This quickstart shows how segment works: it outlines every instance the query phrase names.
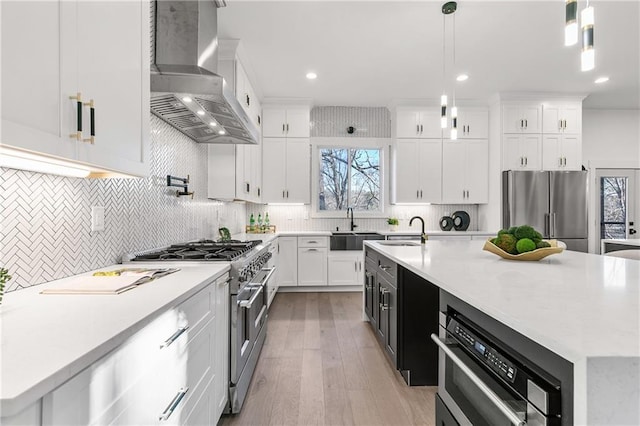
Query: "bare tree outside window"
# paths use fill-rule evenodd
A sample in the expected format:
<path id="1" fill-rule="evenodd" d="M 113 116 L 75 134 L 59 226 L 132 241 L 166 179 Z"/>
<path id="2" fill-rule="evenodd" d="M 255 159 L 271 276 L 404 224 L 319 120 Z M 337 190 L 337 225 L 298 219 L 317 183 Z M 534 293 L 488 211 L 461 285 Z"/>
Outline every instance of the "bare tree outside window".
<path id="1" fill-rule="evenodd" d="M 318 206 L 320 211 L 339 211 L 351 206 L 354 210 L 367 211 L 380 210 L 380 149 L 372 149 L 321 148 L 320 153 L 319 200 Z"/>
<path id="2" fill-rule="evenodd" d="M 626 238 L 627 199 L 627 177 L 601 177 L 601 238 L 605 239 L 618 238 Z"/>

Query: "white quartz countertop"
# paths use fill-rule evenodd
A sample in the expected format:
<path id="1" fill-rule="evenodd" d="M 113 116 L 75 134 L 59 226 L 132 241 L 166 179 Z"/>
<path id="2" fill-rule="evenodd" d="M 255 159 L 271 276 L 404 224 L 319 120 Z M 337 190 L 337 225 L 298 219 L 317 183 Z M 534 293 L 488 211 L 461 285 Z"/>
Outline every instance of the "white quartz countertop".
<path id="1" fill-rule="evenodd" d="M 640 356 L 640 262 L 630 260 L 569 251 L 550 256 L 538 262 L 509 261 L 483 250 L 484 241 L 429 241 L 423 246 L 386 246 L 374 241 L 365 241 L 365 245 L 370 246 L 441 288 L 572 362 L 588 357 L 617 356 Z"/>
<path id="2" fill-rule="evenodd" d="M 429 241 L 423 246 L 386 246 L 374 241 L 365 241 L 365 246 L 369 246 L 446 291 L 573 363 L 574 367 L 574 424 L 640 424 L 640 409 L 637 402 L 640 397 L 640 261 L 568 251 L 550 256 L 538 262 L 509 261 L 482 250 L 484 241 Z"/>
<path id="3" fill-rule="evenodd" d="M 489 236 L 496 235 L 498 232 L 490 231 L 457 231 L 453 230 L 449 231 L 435 230 L 427 230 L 424 232 L 428 235 L 426 236 L 433 235 L 453 236 L 458 235 L 484 235 Z M 402 235 L 415 235 L 420 236 L 420 230 L 404 230 L 390 231 L 380 230 L 378 231 L 373 231 L 381 235 L 387 236 Z"/>
<path id="4" fill-rule="evenodd" d="M 118 295 L 41 295 L 40 291 L 54 284 L 68 279 L 59 280 L 6 294 L 0 307 L 1 332 L 0 351 L 0 411 L 3 416 L 14 415 L 63 383 L 115 348 L 165 310 L 182 302 L 228 270 L 229 266 L 226 262 L 205 265 L 173 261 L 170 266 L 180 268 L 178 272 L 152 281 Z M 166 268 L 167 264 L 144 263 L 145 268 Z M 110 270 L 122 268 L 123 264 L 99 269 Z M 91 275 L 92 271 L 79 276 Z"/>
<path id="5" fill-rule="evenodd" d="M 637 247 L 640 247 L 640 239 L 604 239 L 600 241 L 603 243 L 607 243 L 625 245 Z"/>

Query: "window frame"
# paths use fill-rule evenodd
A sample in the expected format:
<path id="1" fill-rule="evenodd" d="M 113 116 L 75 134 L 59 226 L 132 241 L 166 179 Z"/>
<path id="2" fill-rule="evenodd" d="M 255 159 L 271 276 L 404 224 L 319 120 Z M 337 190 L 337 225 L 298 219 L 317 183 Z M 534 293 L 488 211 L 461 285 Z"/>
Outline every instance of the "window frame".
<path id="1" fill-rule="evenodd" d="M 320 149 L 334 149 L 338 148 L 351 149 L 380 149 L 380 210 L 372 211 L 355 210 L 356 217 L 367 218 L 387 218 L 386 212 L 389 205 L 387 186 L 387 172 L 389 169 L 389 147 L 391 143 L 391 139 L 387 138 L 361 138 L 335 137 L 333 138 L 311 138 L 312 153 L 311 168 L 311 216 L 314 218 L 346 218 L 346 210 L 324 211 L 319 210 L 319 178 L 321 158 Z"/>

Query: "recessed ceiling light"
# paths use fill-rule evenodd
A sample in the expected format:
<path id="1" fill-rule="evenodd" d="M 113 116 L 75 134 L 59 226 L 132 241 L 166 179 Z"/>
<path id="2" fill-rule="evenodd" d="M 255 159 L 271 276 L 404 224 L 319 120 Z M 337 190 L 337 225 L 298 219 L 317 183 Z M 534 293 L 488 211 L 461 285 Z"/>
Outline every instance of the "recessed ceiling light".
<path id="1" fill-rule="evenodd" d="M 597 84 L 605 83 L 605 82 L 609 81 L 609 77 L 600 77 L 596 79 L 595 82 Z"/>
<path id="2" fill-rule="evenodd" d="M 205 112 L 203 110 L 199 110 L 198 109 L 197 114 L 201 116 L 205 115 Z"/>
<path id="3" fill-rule="evenodd" d="M 190 97 L 183 97 L 182 99 L 185 103 L 189 103 L 193 101 L 192 100 Z"/>
<path id="4" fill-rule="evenodd" d="M 466 74 L 461 74 L 456 77 L 456 80 L 460 82 L 465 81 L 470 77 Z"/>
<path id="5" fill-rule="evenodd" d="M 312 80 L 317 78 L 317 74 L 313 72 L 310 72 L 306 74 L 306 78 Z"/>
<path id="6" fill-rule="evenodd" d="M 209 125 L 213 127 L 217 126 L 217 123 L 212 121 L 212 122 L 209 123 Z"/>
<path id="7" fill-rule="evenodd" d="M 227 133 L 223 130 L 219 130 L 218 133 L 218 134 L 223 135 Z"/>

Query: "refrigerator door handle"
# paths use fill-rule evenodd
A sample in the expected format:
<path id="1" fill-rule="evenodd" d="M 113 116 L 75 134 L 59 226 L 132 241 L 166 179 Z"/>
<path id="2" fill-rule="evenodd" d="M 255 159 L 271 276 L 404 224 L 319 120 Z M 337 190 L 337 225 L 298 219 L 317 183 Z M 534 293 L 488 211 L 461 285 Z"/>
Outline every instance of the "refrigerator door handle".
<path id="1" fill-rule="evenodd" d="M 556 212 L 552 213 L 552 232 L 550 236 L 554 238 L 555 238 L 556 234 Z"/>
<path id="2" fill-rule="evenodd" d="M 549 237 L 550 235 L 550 214 L 546 213 L 544 215 L 544 224 L 545 228 L 544 231 L 544 235 L 545 237 Z"/>

